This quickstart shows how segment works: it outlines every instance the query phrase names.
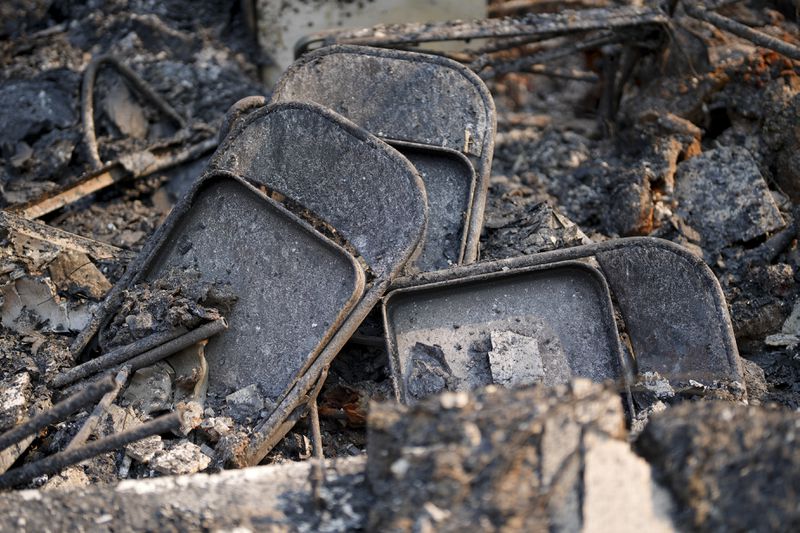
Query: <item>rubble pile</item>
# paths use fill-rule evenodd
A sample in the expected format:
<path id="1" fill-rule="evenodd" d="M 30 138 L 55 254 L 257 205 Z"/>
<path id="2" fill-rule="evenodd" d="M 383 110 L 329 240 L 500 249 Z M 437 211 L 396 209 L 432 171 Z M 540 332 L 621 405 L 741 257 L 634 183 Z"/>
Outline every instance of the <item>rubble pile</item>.
<path id="1" fill-rule="evenodd" d="M 672 504 L 669 494 L 653 481 L 649 466 L 632 452 L 625 441 L 624 416 L 617 394 L 580 379 L 569 386 L 562 385 L 549 389 L 540 386 L 508 393 L 492 386 L 473 396 L 464 392 L 448 393 L 407 408 L 383 404 L 374 406 L 370 415 L 367 475 L 377 500 L 370 512 L 368 529 L 456 531 L 470 526 L 493 531 L 505 527 L 517 530 L 591 530 L 645 527 L 665 532 L 673 528 L 669 516 Z M 625 511 L 636 509 L 634 517 Z"/>
<path id="2" fill-rule="evenodd" d="M 800 183 L 795 162 L 800 144 L 800 54 L 797 11 L 784 2 L 651 3 L 597 2 L 490 2 L 487 20 L 393 24 L 308 34 L 296 47 L 297 59 L 269 86 L 277 70 L 257 33 L 258 1 L 223 8 L 210 3 L 116 1 L 102 5 L 47 0 L 23 9 L 15 1 L 0 9 L 0 125 L 0 478 L 2 521 L 15 528 L 397 530 L 675 530 L 783 529 L 798 521 L 795 483 L 800 466 L 793 442 L 800 402 Z M 430 49 L 431 42 L 466 40 L 459 52 Z"/>
<path id="3" fill-rule="evenodd" d="M 781 530 L 799 519 L 791 490 L 798 474 L 796 448 L 783 443 L 797 422 L 795 414 L 722 402 L 687 403 L 655 416 L 636 446 L 637 456 L 625 440 L 624 417 L 616 391 L 583 381 L 548 389 L 542 386 L 512 391 L 492 387 L 477 393 L 447 393 L 410 407 L 376 404 L 371 415 L 369 454 L 327 462 L 325 483 L 314 502 L 308 461 L 197 475 L 94 485 L 68 491 L 18 491 L 0 498 L 5 523 L 34 531 L 69 527 L 106 530 L 119 523 L 136 530 L 162 528 L 344 530 L 386 528 L 405 530 L 453 530 L 478 524 L 482 529 L 521 528 L 539 531 L 554 528 L 594 530 L 647 528 L 655 531 L 722 530 L 740 525 L 759 530 Z M 739 474 L 740 468 L 752 469 L 746 477 Z"/>

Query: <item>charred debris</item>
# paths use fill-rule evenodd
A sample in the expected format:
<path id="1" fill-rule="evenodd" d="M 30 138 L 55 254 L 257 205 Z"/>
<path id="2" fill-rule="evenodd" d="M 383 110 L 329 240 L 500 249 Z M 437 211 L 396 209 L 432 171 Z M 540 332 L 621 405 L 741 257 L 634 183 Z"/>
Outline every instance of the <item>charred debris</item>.
<path id="1" fill-rule="evenodd" d="M 571 530 L 612 523 L 598 496 L 611 485 L 606 461 L 617 461 L 654 493 L 641 524 L 724 529 L 727 521 L 704 513 L 701 503 L 729 473 L 716 462 L 697 474 L 710 492 L 696 495 L 680 481 L 694 474 L 681 457 L 707 450 L 697 439 L 684 448 L 671 444 L 685 424 L 704 440 L 717 412 L 773 447 L 764 424 L 785 425 L 800 404 L 798 250 L 800 59 L 796 10 L 790 2 L 669 2 L 664 6 L 619 3 L 522 1 L 491 2 L 486 20 L 394 25 L 308 34 L 296 47 L 297 59 L 271 88 L 258 83 L 258 68 L 270 62 L 254 43 L 252 12 L 237 6 L 224 13 L 175 0 L 154 8 L 145 3 L 114 1 L 104 11 L 70 2 L 39 2 L 24 12 L 10 2 L 1 46 L 0 107 L 2 162 L 0 396 L 0 488 L 80 487 L 103 518 L 105 505 L 91 484 L 298 461 L 314 492 L 296 505 L 329 509 L 312 527 L 447 527 L 549 524 Z M 488 481 L 475 472 L 484 467 L 501 473 L 531 449 L 546 461 Z M 488 495 L 501 494 L 528 474 L 540 484 L 511 501 Z M 521 441 L 499 436 L 487 452 L 480 439 L 531 423 Z M 272 521 L 302 526 L 276 493 Z M 440 485 L 470 486 L 470 497 L 455 501 Z M 342 462 L 345 473 L 329 471 L 323 458 L 361 456 Z M 798 458 L 784 457 L 787 475 L 798 476 Z M 435 47 L 442 41 L 471 43 L 457 51 Z M 127 517 L 147 529 L 149 517 L 133 513 Z M 275 469 L 277 487 L 296 488 Z M 726 454 L 724 441 L 708 453 Z"/>

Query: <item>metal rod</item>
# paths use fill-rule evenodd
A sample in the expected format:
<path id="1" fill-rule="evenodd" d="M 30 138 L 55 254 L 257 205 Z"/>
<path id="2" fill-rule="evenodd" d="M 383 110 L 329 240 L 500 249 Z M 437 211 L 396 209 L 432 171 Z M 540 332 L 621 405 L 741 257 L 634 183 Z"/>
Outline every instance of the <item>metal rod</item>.
<path id="1" fill-rule="evenodd" d="M 130 374 L 130 367 L 126 366 L 119 371 L 114 379 L 115 387 L 104 395 L 78 432 L 73 438 L 66 448 L 67 451 L 74 449 L 84 444 L 96 427 L 100 419 L 111 404 L 115 401 L 119 394 L 126 384 Z"/>
<path id="2" fill-rule="evenodd" d="M 503 63 L 496 63 L 489 69 L 479 74 L 484 79 L 490 78 L 507 73 L 524 71 L 535 65 L 544 63 L 581 52 L 585 50 L 596 48 L 621 40 L 623 37 L 612 32 L 603 32 L 590 38 L 567 45 L 544 50 Z"/>
<path id="3" fill-rule="evenodd" d="M 321 32 L 307 37 L 295 45 L 295 58 L 315 47 L 326 46 L 334 44 L 354 44 L 383 47 L 441 41 L 532 36 L 546 37 L 593 30 L 608 30 L 653 25 L 663 25 L 669 22 L 667 14 L 657 8 L 624 6 L 612 8 L 577 10 L 564 10 L 558 13 L 530 14 L 522 17 L 468 21 L 450 21 L 430 23 L 412 23 L 379 25 L 371 28 L 352 30 L 336 30 Z"/>
<path id="4" fill-rule="evenodd" d="M 800 47 L 792 45 L 780 39 L 770 36 L 765 33 L 751 28 L 739 22 L 709 10 L 693 2 L 683 2 L 685 12 L 691 17 L 704 21 L 716 27 L 752 42 L 757 45 L 774 51 L 794 60 L 800 60 Z"/>
<path id="5" fill-rule="evenodd" d="M 62 421 L 72 414 L 88 405 L 96 403 L 104 395 L 115 387 L 113 377 L 109 376 L 101 380 L 90 384 L 86 388 L 57 404 L 50 409 L 35 416 L 8 431 L 0 436 L 0 452 L 26 437 L 34 434 L 51 424 Z"/>
<path id="6" fill-rule="evenodd" d="M 494 39 L 488 44 L 474 51 L 473 55 L 477 57 L 489 56 L 490 54 L 507 51 L 513 48 L 517 48 L 543 41 L 542 36 L 536 35 L 534 36 L 526 36 L 510 38 Z"/>
<path id="7" fill-rule="evenodd" d="M 80 462 L 100 454 L 112 451 L 155 434 L 165 433 L 180 428 L 183 412 L 179 410 L 117 434 L 109 436 L 72 450 L 66 450 L 40 460 L 7 472 L 0 476 L 0 488 L 9 488 L 29 481 L 37 477 L 56 473 L 69 466 Z"/>
<path id="8" fill-rule="evenodd" d="M 513 50 L 517 57 L 521 54 L 528 55 L 538 52 L 544 49 L 550 49 L 557 48 L 564 45 L 567 41 L 567 37 L 561 36 L 546 38 L 536 37 L 524 37 L 529 42 L 520 42 L 511 46 L 486 51 L 478 50 L 474 58 L 465 65 L 476 72 L 480 71 L 496 62 L 501 62 L 509 57 L 509 51 Z M 501 39 L 493 40 L 492 43 L 512 43 L 524 38 L 514 38 L 510 39 Z"/>
<path id="9" fill-rule="evenodd" d="M 600 78 L 596 73 L 589 71 L 585 71 L 576 69 L 555 67 L 540 64 L 531 66 L 530 72 L 536 74 L 555 78 L 559 78 L 584 82 L 591 83 L 596 83 Z"/>
<path id="10" fill-rule="evenodd" d="M 133 371 L 149 366 L 199 342 L 207 339 L 227 329 L 228 324 L 224 317 L 207 323 L 191 331 L 164 344 L 135 357 L 126 362 L 126 366 L 130 366 Z"/>
<path id="11" fill-rule="evenodd" d="M 196 343 L 207 339 L 226 329 L 229 326 L 223 317 L 214 321 L 205 324 L 185 334 L 155 348 L 132 358 L 117 366 L 111 369 L 108 375 L 112 375 L 122 369 L 123 366 L 129 366 L 132 372 L 151 365 L 164 359 Z M 73 385 L 66 390 L 80 389 L 86 386 L 86 382 L 81 382 Z"/>
<path id="12" fill-rule="evenodd" d="M 56 376 L 52 381 L 52 385 L 59 388 L 106 369 L 111 368 L 149 350 L 162 345 L 178 337 L 187 333 L 186 329 L 181 327 L 174 330 L 152 334 L 127 345 L 117 348 L 107 353 L 68 370 Z"/>
<path id="13" fill-rule="evenodd" d="M 792 223 L 782 230 L 776 233 L 759 246 L 750 251 L 751 261 L 753 263 L 761 262 L 766 263 L 772 263 L 793 241 L 800 231 L 800 207 L 796 207 L 793 213 L 794 219 Z"/>
<path id="14" fill-rule="evenodd" d="M 320 376 L 318 383 L 309 395 L 309 420 L 311 428 L 314 460 L 310 472 L 310 480 L 312 492 L 315 501 L 319 506 L 322 502 L 321 493 L 321 488 L 325 481 L 325 474 L 324 455 L 318 408 L 318 397 L 327 376 L 328 371 L 328 367 L 325 367 Z"/>
<path id="15" fill-rule="evenodd" d="M 315 501 L 321 502 L 321 488 L 325 480 L 324 455 L 319 417 L 318 404 L 316 398 L 310 401 L 309 419 L 311 427 L 313 452 L 314 458 L 312 469 L 311 481 L 312 489 Z"/>

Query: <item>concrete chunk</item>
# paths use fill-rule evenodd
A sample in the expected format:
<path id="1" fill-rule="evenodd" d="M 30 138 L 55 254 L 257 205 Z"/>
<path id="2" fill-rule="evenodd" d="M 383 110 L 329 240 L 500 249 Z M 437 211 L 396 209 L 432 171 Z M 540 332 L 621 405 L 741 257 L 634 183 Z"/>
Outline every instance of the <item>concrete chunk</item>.
<path id="1" fill-rule="evenodd" d="M 102 531 L 123 529 L 127 531 L 158 531 L 171 528 L 182 531 L 285 531 L 350 531 L 363 529 L 363 518 L 369 507 L 369 491 L 364 479 L 364 456 L 353 458 L 342 458 L 328 464 L 326 482 L 321 493 L 325 506 L 325 511 L 315 513 L 309 478 L 311 462 L 281 464 L 226 471 L 216 474 L 196 474 L 187 476 L 123 481 L 112 485 L 98 484 L 66 491 L 50 491 L 30 490 L 10 492 L 0 497 L 0 530 L 18 531 L 22 522 L 27 531 Z"/>
<path id="2" fill-rule="evenodd" d="M 394 404 L 372 404 L 368 421 L 368 477 L 376 498 L 366 529 L 371 530 L 425 531 L 494 530 L 578 531 L 593 524 L 595 531 L 606 521 L 598 502 L 611 496 L 599 480 L 587 476 L 598 473 L 585 468 L 605 469 L 610 455 L 604 450 L 589 456 L 595 444 L 609 442 L 620 469 L 615 475 L 633 485 L 629 492 L 621 491 L 614 507 L 636 513 L 640 504 L 655 509 L 660 503 L 645 501 L 653 484 L 648 470 L 634 454 L 625 440 L 622 404 L 617 393 L 587 380 L 577 380 L 570 384 L 549 388 L 541 386 L 514 389 L 492 386 L 473 392 L 451 392 L 421 400 L 410 407 Z M 587 503 L 587 488 L 596 491 Z M 587 439 L 589 432 L 601 436 L 594 440 Z M 633 524 L 619 530 L 634 531 Z"/>
<path id="3" fill-rule="evenodd" d="M 200 447 L 187 441 L 184 441 L 165 452 L 158 455 L 150 461 L 151 466 L 160 473 L 170 475 L 175 475 L 190 474 L 198 472 L 208 467 L 212 459 L 204 454 Z"/>
<path id="4" fill-rule="evenodd" d="M 63 490 L 86 486 L 90 484 L 90 480 L 80 465 L 76 465 L 66 468 L 61 472 L 51 477 L 41 489 L 46 491 L 56 489 Z"/>
<path id="5" fill-rule="evenodd" d="M 594 433 L 589 433 L 584 440 L 586 447 L 583 495 L 583 507 L 584 533 L 614 531 L 618 532 L 627 531 L 669 532 L 677 531 L 671 517 L 674 511 L 674 504 L 668 492 L 653 480 L 650 465 L 632 452 L 627 443 Z"/>
<path id="6" fill-rule="evenodd" d="M 679 165 L 677 172 L 676 196 L 678 211 L 701 236 L 703 248 L 712 253 L 732 244 L 756 238 L 783 227 L 785 223 L 754 158 L 747 149 L 738 147 L 725 147 L 710 150 Z"/>
<path id="7" fill-rule="evenodd" d="M 131 458 L 142 463 L 147 463 L 154 457 L 164 449 L 164 444 L 162 438 L 158 435 L 154 435 L 128 445 L 125 450 L 126 455 Z"/>
<path id="8" fill-rule="evenodd" d="M 242 420 L 255 415 L 265 407 L 264 397 L 255 383 L 226 396 L 225 400 L 228 411 L 232 418 Z"/>
<path id="9" fill-rule="evenodd" d="M 537 338 L 518 334 L 511 331 L 491 331 L 492 349 L 488 353 L 493 382 L 499 385 L 510 387 L 533 384 L 542 381 L 545 376 L 543 362 Z"/>

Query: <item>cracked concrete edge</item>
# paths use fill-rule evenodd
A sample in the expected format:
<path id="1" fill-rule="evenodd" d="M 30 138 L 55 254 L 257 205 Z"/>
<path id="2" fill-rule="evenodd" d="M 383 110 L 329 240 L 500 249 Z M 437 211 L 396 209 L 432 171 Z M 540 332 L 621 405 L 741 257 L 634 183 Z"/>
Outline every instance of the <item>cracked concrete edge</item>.
<path id="1" fill-rule="evenodd" d="M 26 490 L 0 495 L 0 530 L 35 531 L 65 531 L 222 530 L 242 527 L 251 530 L 343 530 L 357 528 L 363 521 L 369 497 L 364 474 L 367 456 L 363 456 L 327 461 L 327 476 L 320 495 L 325 505 L 316 509 L 309 479 L 312 462 L 280 464 L 225 471 L 215 474 L 199 474 L 138 480 L 126 480 L 113 485 L 95 485 L 87 487 L 46 491 Z"/>

